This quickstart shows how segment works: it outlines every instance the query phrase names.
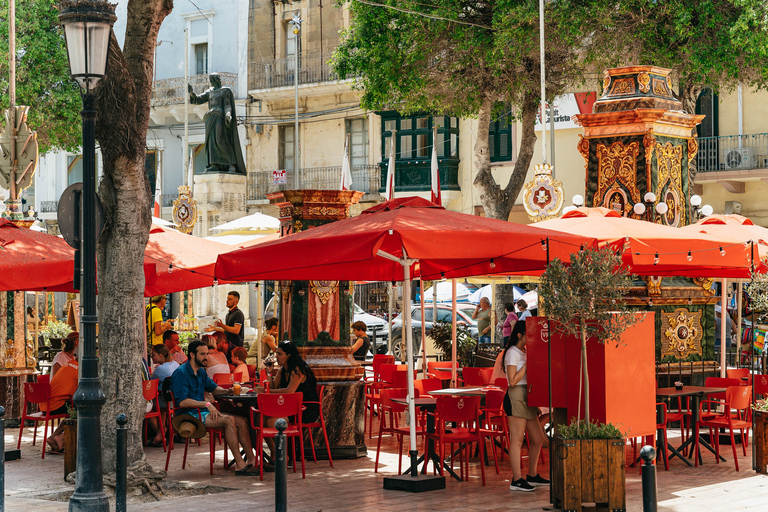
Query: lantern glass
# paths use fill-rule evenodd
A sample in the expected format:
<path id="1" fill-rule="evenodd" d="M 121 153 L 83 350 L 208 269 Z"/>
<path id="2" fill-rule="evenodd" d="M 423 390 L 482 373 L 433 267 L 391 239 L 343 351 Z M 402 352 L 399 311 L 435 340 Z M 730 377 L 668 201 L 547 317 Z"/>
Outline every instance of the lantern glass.
<path id="1" fill-rule="evenodd" d="M 86 91 L 91 91 L 105 74 L 111 27 L 109 23 L 101 22 L 72 21 L 64 24 L 64 28 L 71 74 Z"/>

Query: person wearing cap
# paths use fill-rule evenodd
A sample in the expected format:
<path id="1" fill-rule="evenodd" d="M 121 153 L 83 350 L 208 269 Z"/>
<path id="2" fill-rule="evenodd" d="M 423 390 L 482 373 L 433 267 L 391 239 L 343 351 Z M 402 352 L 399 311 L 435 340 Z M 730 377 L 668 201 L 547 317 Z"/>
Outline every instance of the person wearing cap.
<path id="1" fill-rule="evenodd" d="M 151 345 L 155 345 L 163 343 L 163 333 L 168 330 L 172 329 L 172 320 L 163 321 L 162 315 L 162 311 L 165 307 L 167 300 L 165 294 L 151 297 L 150 302 L 146 309 L 148 336 Z"/>
<path id="2" fill-rule="evenodd" d="M 715 320 L 716 324 L 715 329 L 715 348 L 721 348 L 721 325 L 722 313 L 720 304 L 715 304 Z M 731 319 L 730 314 L 725 313 L 726 325 L 726 340 L 725 347 L 730 349 L 731 343 L 731 336 L 736 333 L 736 328 Z"/>
<path id="3" fill-rule="evenodd" d="M 208 346 L 199 340 L 191 341 L 188 347 L 188 361 L 180 366 L 173 374 L 171 378 L 171 388 L 176 404 L 175 414 L 178 419 L 183 415 L 190 415 L 200 421 L 207 428 L 223 428 L 226 442 L 233 454 L 235 461 L 237 474 L 259 474 L 251 471 L 256 462 L 251 442 L 248 421 L 243 417 L 220 413 L 214 405 L 204 400 L 204 392 L 210 392 L 215 396 L 226 395 L 229 391 L 216 385 L 214 381 L 209 378 L 205 370 L 208 363 Z M 241 455 L 239 445 L 245 452 L 245 461 Z"/>

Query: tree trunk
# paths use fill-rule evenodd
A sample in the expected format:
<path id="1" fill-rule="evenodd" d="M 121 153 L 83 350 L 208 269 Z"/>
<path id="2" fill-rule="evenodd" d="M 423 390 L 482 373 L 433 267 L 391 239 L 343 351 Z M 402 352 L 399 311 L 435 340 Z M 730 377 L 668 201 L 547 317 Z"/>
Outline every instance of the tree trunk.
<path id="1" fill-rule="evenodd" d="M 590 402 L 589 383 L 587 361 L 587 352 L 586 345 L 587 339 L 585 323 L 583 319 L 580 319 L 581 329 L 581 342 L 582 362 L 584 386 L 585 419 L 589 424 L 590 420 Z"/>
<path id="2" fill-rule="evenodd" d="M 514 169 L 506 186 L 502 189 L 495 181 L 492 175 L 489 148 L 489 129 L 493 106 L 493 101 L 490 96 L 486 96 L 481 105 L 478 115 L 478 129 L 477 138 L 474 148 L 477 173 L 474 182 L 480 193 L 480 199 L 487 217 L 503 220 L 507 220 L 522 188 L 532 159 L 535 143 L 537 139 L 535 132 L 535 122 L 538 105 L 537 96 L 531 92 L 525 94 L 522 109 L 522 137 Z"/>
<path id="3" fill-rule="evenodd" d="M 96 130 L 102 153 L 104 174 L 99 189 L 106 223 L 97 248 L 98 283 L 100 380 L 107 400 L 101 414 L 104 473 L 113 473 L 115 466 L 115 417 L 124 412 L 128 417 L 128 466 L 150 478 L 162 478 L 165 473 L 153 471 L 145 461 L 141 439 L 141 430 L 146 403 L 142 395 L 142 358 L 146 346 L 143 318 L 144 275 L 143 268 L 144 253 L 151 223 L 150 188 L 145 169 L 146 136 L 149 120 L 153 70 L 153 55 L 160 24 L 173 8 L 172 0 L 132 0 L 128 3 L 124 54 L 113 33 L 111 38 L 107 73 L 98 91 L 98 114 Z"/>

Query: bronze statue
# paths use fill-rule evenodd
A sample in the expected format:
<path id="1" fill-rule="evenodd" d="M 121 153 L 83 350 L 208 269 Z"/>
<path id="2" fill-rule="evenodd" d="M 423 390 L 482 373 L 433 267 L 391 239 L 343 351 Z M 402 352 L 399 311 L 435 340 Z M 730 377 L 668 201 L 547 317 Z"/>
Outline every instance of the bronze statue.
<path id="1" fill-rule="evenodd" d="M 209 77 L 212 86 L 200 95 L 194 94 L 192 86 L 188 83 L 188 90 L 190 94 L 190 102 L 194 104 L 200 104 L 208 102 L 209 108 L 204 117 L 205 125 L 205 147 L 207 159 L 206 173 L 221 173 L 246 174 L 246 169 L 242 155 L 237 128 L 237 121 L 235 115 L 235 100 L 231 89 L 227 87 L 222 87 L 220 75 L 212 72 Z"/>

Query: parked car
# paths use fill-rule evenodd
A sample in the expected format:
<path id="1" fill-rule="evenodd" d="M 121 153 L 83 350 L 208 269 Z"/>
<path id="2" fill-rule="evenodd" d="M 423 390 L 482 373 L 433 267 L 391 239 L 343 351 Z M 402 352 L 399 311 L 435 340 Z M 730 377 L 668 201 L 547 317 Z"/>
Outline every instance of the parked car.
<path id="1" fill-rule="evenodd" d="M 404 348 L 402 328 L 403 320 L 402 315 L 398 315 L 392 322 L 392 339 L 389 343 L 389 351 L 398 361 L 404 357 Z M 470 334 L 473 338 L 478 339 L 477 321 L 471 318 L 476 306 L 469 304 L 457 304 L 457 324 L 467 326 Z M 419 352 L 421 345 L 421 310 L 420 305 L 411 305 L 411 323 L 413 334 L 413 347 L 414 353 Z M 452 304 L 438 303 L 437 322 L 452 323 Z M 427 335 L 431 331 L 433 322 L 433 307 L 431 303 L 425 306 L 425 327 Z"/>

